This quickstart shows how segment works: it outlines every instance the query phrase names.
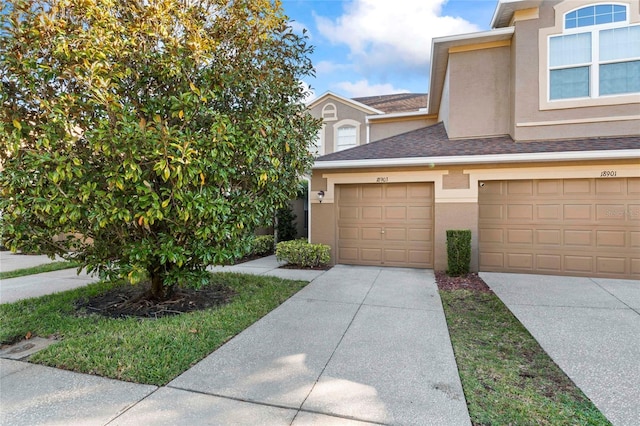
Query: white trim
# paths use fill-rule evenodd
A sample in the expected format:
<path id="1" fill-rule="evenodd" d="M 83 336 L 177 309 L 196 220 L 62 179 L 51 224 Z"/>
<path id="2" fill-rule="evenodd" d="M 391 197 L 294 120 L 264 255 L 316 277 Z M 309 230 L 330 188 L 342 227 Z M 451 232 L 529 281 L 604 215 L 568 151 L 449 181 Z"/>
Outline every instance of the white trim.
<path id="1" fill-rule="evenodd" d="M 317 98 L 316 98 L 307 104 L 307 108 L 311 109 L 323 101 L 328 97 L 334 97 L 335 99 L 345 103 L 348 103 L 353 105 L 360 109 L 364 109 L 374 114 L 384 114 L 384 112 L 359 102 L 352 99 L 347 98 L 329 91 L 328 91 L 323 94 Z"/>
<path id="2" fill-rule="evenodd" d="M 640 120 L 640 115 L 630 116 L 606 117 L 562 120 L 552 121 L 530 122 L 516 123 L 516 127 L 533 127 L 544 126 L 563 125 L 580 124 L 593 123 L 610 122 L 627 121 Z"/>
<path id="3" fill-rule="evenodd" d="M 413 111 L 409 112 L 403 112 L 391 113 L 367 117 L 368 119 L 373 121 L 382 119 L 391 118 L 413 117 L 420 116 L 435 116 L 435 114 L 431 114 L 426 111 Z"/>
<path id="4" fill-rule="evenodd" d="M 321 111 L 321 116 L 323 121 L 337 121 L 338 117 L 337 116 L 337 109 L 336 105 L 332 102 L 327 102 L 323 107 Z M 326 110 L 330 108 L 332 108 L 333 109 L 328 111 Z"/>
<path id="5" fill-rule="evenodd" d="M 323 161 L 316 161 L 312 169 L 329 169 L 379 167 L 426 166 L 501 163 L 533 162 L 538 161 L 546 162 L 574 160 L 628 159 L 640 159 L 640 149 L 627 149 L 622 150 L 580 151 L 532 153 L 500 154 L 430 157 L 397 158 L 389 159 L 349 160 Z"/>
<path id="6" fill-rule="evenodd" d="M 361 136 L 360 128 L 362 123 L 352 119 L 343 119 L 333 124 L 333 128 L 334 138 L 333 140 L 334 144 L 333 148 L 333 152 L 339 152 L 343 150 L 359 146 L 362 144 L 360 140 Z M 355 145 L 346 148 L 338 149 L 339 139 L 339 132 L 340 128 L 344 128 L 346 127 L 353 127 L 355 130 Z"/>

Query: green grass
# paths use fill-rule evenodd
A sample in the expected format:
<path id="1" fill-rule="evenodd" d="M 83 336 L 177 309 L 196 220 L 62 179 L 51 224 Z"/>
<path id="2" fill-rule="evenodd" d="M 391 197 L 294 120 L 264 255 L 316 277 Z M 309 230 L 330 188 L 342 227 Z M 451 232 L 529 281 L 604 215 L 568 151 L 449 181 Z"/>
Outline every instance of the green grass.
<path id="1" fill-rule="evenodd" d="M 162 386 L 190 367 L 247 327 L 265 315 L 307 284 L 302 281 L 285 280 L 273 277 L 221 273 L 212 275 L 211 283 L 223 283 L 234 289 L 237 294 L 229 304 L 213 309 L 157 319 L 111 319 L 96 315 L 78 315 L 74 307 L 75 300 L 99 294 L 115 286 L 101 281 L 83 288 L 0 306 L 0 341 L 5 343 L 19 340 L 28 333 L 41 336 L 57 335 L 61 341 L 32 356 L 29 361 L 55 367 L 128 381 Z"/>
<path id="2" fill-rule="evenodd" d="M 440 291 L 459 371 L 472 422 L 477 425 L 610 425 L 607 420 L 550 358 L 522 325 L 493 293 L 484 293 L 465 290 Z"/>
<path id="3" fill-rule="evenodd" d="M 50 263 L 27 268 L 19 269 L 11 271 L 0 272 L 0 279 L 6 279 L 30 275 L 60 270 L 73 268 L 77 268 L 80 264 L 76 262 L 62 261 L 59 261 Z"/>

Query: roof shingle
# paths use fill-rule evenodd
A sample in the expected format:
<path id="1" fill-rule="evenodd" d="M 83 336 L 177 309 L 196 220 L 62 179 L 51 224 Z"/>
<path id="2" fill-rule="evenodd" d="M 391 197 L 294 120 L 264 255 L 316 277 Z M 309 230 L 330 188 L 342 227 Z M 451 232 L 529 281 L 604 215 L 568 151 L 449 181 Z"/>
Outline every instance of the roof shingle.
<path id="1" fill-rule="evenodd" d="M 393 113 L 418 111 L 427 107 L 428 95 L 421 93 L 399 93 L 401 94 L 384 95 L 354 98 L 353 100 L 382 111 L 386 113 Z"/>
<path id="2" fill-rule="evenodd" d="M 322 156 L 316 159 L 317 162 L 332 161 L 430 157 L 487 155 L 555 152 L 588 151 L 634 149 L 640 149 L 640 135 L 619 137 L 589 138 L 566 140 L 515 142 L 511 137 L 507 136 L 453 140 L 449 139 L 443 123 L 439 123 L 434 125 L 394 136 L 378 141 Z"/>

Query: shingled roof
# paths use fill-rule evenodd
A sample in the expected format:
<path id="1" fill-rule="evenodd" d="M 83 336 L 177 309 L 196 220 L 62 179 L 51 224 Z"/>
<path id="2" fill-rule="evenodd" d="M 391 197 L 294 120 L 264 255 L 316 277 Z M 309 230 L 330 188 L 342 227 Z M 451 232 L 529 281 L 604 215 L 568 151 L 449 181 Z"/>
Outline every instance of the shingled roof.
<path id="1" fill-rule="evenodd" d="M 399 94 L 386 95 L 363 97 L 353 98 L 353 100 L 387 113 L 409 112 L 418 111 L 427 107 L 428 95 L 421 93 L 401 93 Z"/>
<path id="2" fill-rule="evenodd" d="M 442 122 L 434 125 L 394 136 L 381 140 L 342 151 L 325 155 L 317 158 L 315 162 L 384 159 L 427 157 L 470 156 L 479 155 L 542 153 L 610 150 L 640 149 L 640 136 L 597 138 L 586 138 L 567 140 L 515 142 L 511 137 L 507 136 L 453 140 L 449 139 Z"/>

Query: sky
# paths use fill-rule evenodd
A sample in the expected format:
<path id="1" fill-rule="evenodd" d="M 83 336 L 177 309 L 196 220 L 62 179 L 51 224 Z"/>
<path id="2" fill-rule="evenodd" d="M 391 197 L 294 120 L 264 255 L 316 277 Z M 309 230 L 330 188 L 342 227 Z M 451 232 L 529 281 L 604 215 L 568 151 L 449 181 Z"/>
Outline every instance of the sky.
<path id="1" fill-rule="evenodd" d="M 311 89 L 308 101 L 328 91 L 350 98 L 365 96 L 412 92 L 417 93 L 428 93 L 431 43 L 432 38 L 488 30 L 498 0 L 281 0 L 284 11 L 290 17 L 293 30 L 299 33 L 307 29 L 308 41 L 315 49 L 311 57 L 315 70 L 315 78 L 307 78 L 302 82 Z"/>

